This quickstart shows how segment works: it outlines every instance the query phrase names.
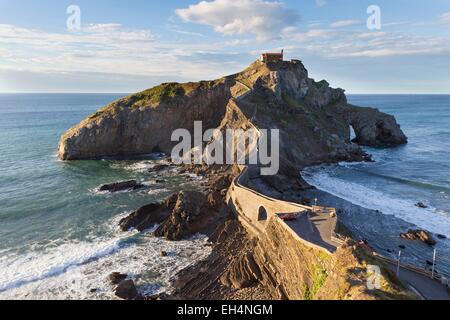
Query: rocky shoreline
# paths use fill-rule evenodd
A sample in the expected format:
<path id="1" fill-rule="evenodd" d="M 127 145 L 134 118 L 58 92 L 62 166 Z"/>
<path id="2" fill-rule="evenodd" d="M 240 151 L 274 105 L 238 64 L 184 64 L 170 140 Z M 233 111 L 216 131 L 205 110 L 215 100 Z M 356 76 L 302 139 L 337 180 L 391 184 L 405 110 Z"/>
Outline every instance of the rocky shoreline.
<path id="1" fill-rule="evenodd" d="M 119 298 L 135 300 L 192 299 L 251 300 L 284 299 L 305 299 L 301 296 L 290 296 L 280 291 L 279 286 L 290 285 L 286 283 L 277 283 L 276 279 L 253 278 L 252 274 L 260 274 L 261 263 L 260 258 L 253 256 L 261 241 L 251 236 L 239 222 L 226 204 L 224 194 L 232 180 L 239 172 L 236 167 L 217 167 L 213 170 L 208 167 L 191 166 L 180 169 L 181 172 L 189 172 L 204 176 L 204 181 L 201 191 L 176 193 L 169 197 L 163 202 L 142 207 L 120 221 L 120 227 L 124 232 L 132 228 L 142 231 L 158 223 L 154 236 L 161 237 L 174 241 L 188 239 L 199 232 L 207 235 L 213 251 L 209 257 L 180 272 L 171 282 L 173 293 L 153 296 L 134 295 L 136 290 L 132 280 L 123 275 L 119 282 L 115 284 L 114 291 Z M 291 181 L 291 190 L 283 194 L 266 184 L 264 191 L 274 196 L 281 195 L 284 200 L 299 202 L 307 201 L 308 192 L 322 192 L 311 187 L 299 186 L 292 188 L 296 181 Z M 343 272 L 347 272 L 355 261 L 349 257 L 362 256 L 366 259 L 370 255 L 349 238 L 347 245 L 339 249 L 338 255 L 351 260 Z M 359 285 L 353 285 L 345 288 L 352 299 L 369 299 L 378 298 L 365 292 L 362 278 Z M 406 299 L 412 298 L 399 283 L 394 282 L 393 291 Z M 342 274 L 333 279 L 332 287 L 341 281 Z M 385 270 L 388 278 L 394 277 L 389 271 Z M 324 294 L 322 298 L 329 299 L 330 297 Z M 162 257 L 167 253 L 161 252 Z M 383 298 L 394 297 L 388 295 Z"/>
<path id="2" fill-rule="evenodd" d="M 213 81 L 181 84 L 165 84 L 122 99 L 107 106 L 64 134 L 57 149 L 61 160 L 94 159 L 109 156 L 128 156 L 158 151 L 169 154 L 174 144 L 170 138 L 174 129 L 185 128 L 192 132 L 194 121 L 202 121 L 205 128 L 216 128 L 222 132 L 228 129 L 266 128 L 280 130 L 280 169 L 277 175 L 260 177 L 261 192 L 279 194 L 283 199 L 311 188 L 299 175 L 300 170 L 310 165 L 343 161 L 372 161 L 360 146 L 392 147 L 407 143 L 407 139 L 394 118 L 375 109 L 362 108 L 348 104 L 343 89 L 332 89 L 326 81 L 317 82 L 309 78 L 308 72 L 299 60 L 289 62 L 269 63 L 255 62 L 242 72 Z M 384 290 L 372 291 L 366 289 L 367 266 L 372 258 L 366 251 L 350 239 L 331 256 L 325 256 L 298 243 L 275 222 L 269 220 L 265 235 L 259 239 L 251 236 L 238 220 L 226 202 L 226 195 L 232 181 L 241 172 L 238 166 L 204 166 L 181 167 L 179 172 L 192 172 L 205 177 L 202 190 L 195 192 L 183 192 L 173 195 L 160 204 L 150 204 L 135 211 L 119 223 L 122 230 L 135 229 L 144 230 L 153 225 L 159 224 L 153 235 L 176 241 L 187 238 L 199 232 L 209 235 L 213 251 L 209 258 L 180 273 L 173 283 L 176 292 L 169 299 L 391 299 L 397 298 L 408 299 L 414 298 L 387 269 L 383 269 Z M 113 190 L 128 186 L 139 187 L 131 182 L 121 185 L 114 184 L 105 187 Z M 129 281 L 123 285 L 131 291 L 130 300 L 135 292 Z M 350 127 L 356 132 L 356 140 L 350 141 Z M 243 87 L 251 89 L 243 92 Z"/>

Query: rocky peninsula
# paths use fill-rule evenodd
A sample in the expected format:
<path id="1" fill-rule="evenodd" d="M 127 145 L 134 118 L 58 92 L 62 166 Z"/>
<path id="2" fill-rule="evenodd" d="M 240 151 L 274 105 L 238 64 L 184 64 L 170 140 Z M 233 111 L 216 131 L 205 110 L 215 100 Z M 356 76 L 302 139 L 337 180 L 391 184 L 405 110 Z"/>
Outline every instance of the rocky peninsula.
<path id="1" fill-rule="evenodd" d="M 275 176 L 252 176 L 245 188 L 258 189 L 259 194 L 276 193 L 282 201 L 283 195 L 311 188 L 298 173 L 307 166 L 344 161 L 372 161 L 360 146 L 393 147 L 407 143 L 407 138 L 394 118 L 376 109 L 363 108 L 349 104 L 343 90 L 331 88 L 326 81 L 317 82 L 310 78 L 304 65 L 298 60 L 271 63 L 255 62 L 242 72 L 211 81 L 192 83 L 167 83 L 116 101 L 98 111 L 62 136 L 58 149 L 59 158 L 63 160 L 81 160 L 115 156 L 126 157 L 157 152 L 170 153 L 174 145 L 170 136 L 175 129 L 184 128 L 192 132 L 196 121 L 202 121 L 204 129 L 215 128 L 219 130 L 259 128 L 280 130 L 280 171 Z M 202 175 L 206 182 L 200 191 L 184 192 L 170 196 L 163 204 L 151 204 L 137 210 L 120 222 L 120 228 L 143 230 L 158 223 L 155 235 L 176 241 L 200 232 L 209 235 L 213 250 L 209 258 L 184 271 L 173 281 L 174 291 L 172 298 L 206 299 L 407 299 L 416 297 L 405 288 L 387 268 L 382 267 L 381 288 L 373 290 L 367 289 L 368 266 L 373 263 L 373 258 L 367 249 L 348 238 L 331 253 L 321 250 L 297 240 L 279 219 L 268 219 L 264 224 L 264 232 L 260 235 L 251 232 L 238 216 L 239 209 L 229 198 L 236 185 L 236 178 L 242 175 L 242 167 L 236 165 L 222 166 L 190 165 L 178 169 Z M 351 127 L 357 137 L 351 142 Z M 340 226 L 344 239 L 346 226 Z"/>

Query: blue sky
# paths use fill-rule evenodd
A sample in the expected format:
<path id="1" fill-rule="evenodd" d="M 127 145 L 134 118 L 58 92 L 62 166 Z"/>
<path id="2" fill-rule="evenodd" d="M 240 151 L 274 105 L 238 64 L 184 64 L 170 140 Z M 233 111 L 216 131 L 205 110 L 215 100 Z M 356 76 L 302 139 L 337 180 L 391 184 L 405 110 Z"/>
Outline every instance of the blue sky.
<path id="1" fill-rule="evenodd" d="M 163 82 L 211 79 L 240 71 L 257 58 L 260 52 L 285 49 L 287 58 L 301 58 L 315 80 L 327 79 L 333 86 L 345 88 L 348 93 L 450 93 L 450 0 L 303 0 L 299 1 L 247 0 L 189 0 L 144 1 L 88 0 L 0 0 L 0 92 L 135 92 Z M 69 5 L 77 5 L 81 11 L 81 25 L 78 31 L 68 31 L 66 22 L 69 16 L 66 12 Z M 366 22 L 369 16 L 366 9 L 371 5 L 377 5 L 381 10 L 381 30 L 369 30 Z"/>

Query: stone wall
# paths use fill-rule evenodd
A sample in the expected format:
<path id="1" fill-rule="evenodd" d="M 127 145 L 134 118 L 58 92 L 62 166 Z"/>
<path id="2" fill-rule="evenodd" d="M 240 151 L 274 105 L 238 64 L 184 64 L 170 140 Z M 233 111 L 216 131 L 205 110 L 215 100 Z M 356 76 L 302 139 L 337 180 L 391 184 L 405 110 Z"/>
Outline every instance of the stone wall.
<path id="1" fill-rule="evenodd" d="M 248 188 L 245 186 L 248 180 L 248 172 L 246 166 L 240 175 L 233 182 L 227 194 L 227 202 L 247 229 L 251 233 L 255 236 L 259 236 L 266 231 L 265 229 L 270 219 L 275 218 L 277 214 L 286 214 L 293 213 L 306 214 L 312 208 L 297 204 L 274 199 L 266 196 Z"/>

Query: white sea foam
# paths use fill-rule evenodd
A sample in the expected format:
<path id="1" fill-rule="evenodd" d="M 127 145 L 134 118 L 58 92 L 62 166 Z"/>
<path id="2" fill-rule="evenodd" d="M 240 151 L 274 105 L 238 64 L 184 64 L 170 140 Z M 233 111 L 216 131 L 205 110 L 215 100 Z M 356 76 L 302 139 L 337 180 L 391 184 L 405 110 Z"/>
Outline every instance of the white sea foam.
<path id="1" fill-rule="evenodd" d="M 170 163 L 166 161 L 156 159 L 158 160 L 144 160 L 140 161 L 130 164 L 125 164 L 122 162 L 115 162 L 110 164 L 110 168 L 118 170 L 123 170 L 135 172 L 146 172 L 154 167 L 159 164 L 165 164 L 170 165 Z"/>
<path id="2" fill-rule="evenodd" d="M 150 190 L 148 192 L 149 195 L 158 195 L 166 193 L 168 193 L 172 192 L 172 191 L 166 188 L 158 188 Z"/>
<path id="3" fill-rule="evenodd" d="M 3 270 L 0 276 L 0 292 L 17 287 L 32 282 L 38 281 L 65 272 L 68 268 L 83 264 L 93 259 L 101 257 L 110 254 L 119 249 L 119 243 L 120 239 L 111 239 L 106 241 L 99 241 L 95 243 L 82 242 L 78 243 L 67 243 L 61 244 L 56 248 L 46 249 L 43 251 L 33 251 L 24 255 L 14 256 L 4 256 L 0 258 L 0 269 Z"/>
<path id="4" fill-rule="evenodd" d="M 302 176 L 309 184 L 313 185 L 322 190 L 358 205 L 374 210 L 378 210 L 387 215 L 393 215 L 399 218 L 435 233 L 450 235 L 450 220 L 449 213 L 447 212 L 430 207 L 426 209 L 418 208 L 414 205 L 417 201 L 413 199 L 401 198 L 397 198 L 384 191 L 348 181 L 332 176 L 326 168 L 309 168 L 304 171 Z"/>
<path id="5" fill-rule="evenodd" d="M 153 237 L 147 232 L 139 235 L 135 232 L 121 233 L 117 231 L 111 239 L 97 239 L 91 242 L 69 242 L 60 244 L 44 250 L 34 251 L 19 255 L 3 255 L 0 259 L 0 299 L 113 299 L 112 290 L 105 278 L 112 272 L 121 272 L 126 273 L 135 280 L 141 292 L 145 294 L 153 294 L 164 290 L 169 290 L 169 280 L 178 272 L 198 260 L 206 258 L 211 250 L 207 245 L 206 237 L 198 236 L 189 241 L 171 242 Z M 160 251 L 165 251 L 169 253 L 168 257 L 161 258 Z M 132 237 L 138 241 L 129 241 Z M 96 289 L 95 293 L 90 291 Z"/>

